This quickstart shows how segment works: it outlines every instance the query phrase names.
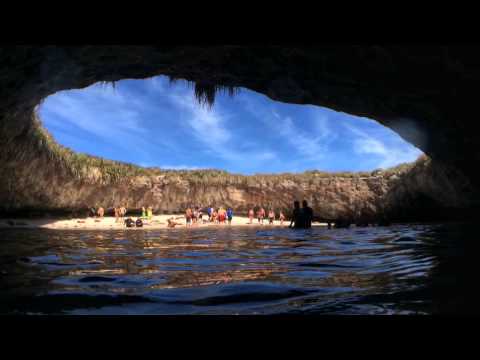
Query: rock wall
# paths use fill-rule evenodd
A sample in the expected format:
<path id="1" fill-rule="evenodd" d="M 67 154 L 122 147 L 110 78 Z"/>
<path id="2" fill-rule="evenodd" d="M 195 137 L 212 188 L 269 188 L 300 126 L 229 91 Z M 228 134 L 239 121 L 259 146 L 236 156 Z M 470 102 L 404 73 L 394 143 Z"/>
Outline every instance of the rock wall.
<path id="1" fill-rule="evenodd" d="M 123 176 L 115 179 L 105 178 L 105 168 L 83 164 L 81 177 L 72 176 L 72 165 L 55 152 L 44 148 L 55 146 L 64 149 L 57 144 L 49 142 L 37 144 L 37 148 L 32 145 L 31 140 L 36 135 L 28 133 L 14 144 L 15 151 L 9 161 L 5 160 L 4 170 L 0 175 L 0 187 L 5 190 L 0 193 L 0 213 L 10 216 L 14 214 L 42 215 L 46 213 L 85 214 L 90 206 L 102 206 L 107 209 L 122 205 L 132 210 L 138 210 L 143 206 L 153 206 L 155 213 L 179 213 L 189 206 L 232 206 L 236 214 L 245 214 L 250 207 L 262 206 L 284 211 L 289 214 L 293 201 L 306 199 L 310 203 L 319 219 L 330 220 L 342 219 L 354 222 L 377 222 L 385 218 L 395 221 L 409 221 L 430 220 L 445 214 L 430 209 L 450 210 L 470 207 L 465 194 L 471 189 L 468 180 L 449 172 L 443 167 L 435 166 L 429 158 L 423 157 L 411 164 L 385 170 L 366 173 L 348 173 L 342 174 L 314 172 L 299 174 L 288 174 L 245 176 L 218 172 L 209 173 L 209 178 L 203 171 L 158 171 L 143 169 L 141 175 Z M 427 204 L 431 212 L 425 213 L 422 204 Z M 39 127 L 31 127 L 30 132 L 40 131 Z M 113 162 L 120 169 L 123 164 Z"/>
<path id="2" fill-rule="evenodd" d="M 240 209 L 253 203 L 278 201 L 279 205 L 289 203 L 294 197 L 305 197 L 313 202 L 319 213 L 325 216 L 349 216 L 360 211 L 365 214 L 387 212 L 399 218 L 410 216 L 423 204 L 422 213 L 436 213 L 440 207 L 446 213 L 469 213 L 480 205 L 480 179 L 476 166 L 480 158 L 480 134 L 476 128 L 477 102 L 476 96 L 480 79 L 480 47 L 476 45 L 454 46 L 378 46 L 356 45 L 340 46 L 324 45 L 304 47 L 296 46 L 115 46 L 47 47 L 21 46 L 0 48 L 0 207 L 5 213 L 17 209 L 69 209 L 100 202 L 107 206 L 118 201 L 127 201 L 132 204 L 153 202 L 159 209 L 172 210 L 189 202 L 231 202 Z M 86 169 L 87 176 L 79 180 L 43 145 L 37 144 L 32 117 L 35 108 L 44 98 L 60 90 L 85 87 L 99 81 L 114 81 L 126 78 L 143 78 L 156 75 L 166 75 L 173 79 L 181 78 L 193 82 L 199 100 L 212 102 L 219 88 L 245 87 L 264 94 L 277 101 L 325 106 L 340 111 L 376 119 L 422 150 L 432 159 L 433 163 L 397 178 L 335 179 L 307 182 L 299 177 L 284 183 L 278 179 L 264 185 L 231 184 L 220 189 L 214 185 L 189 184 L 186 179 L 143 179 L 131 177 L 123 183 L 104 184 L 96 178 L 96 169 Z"/>

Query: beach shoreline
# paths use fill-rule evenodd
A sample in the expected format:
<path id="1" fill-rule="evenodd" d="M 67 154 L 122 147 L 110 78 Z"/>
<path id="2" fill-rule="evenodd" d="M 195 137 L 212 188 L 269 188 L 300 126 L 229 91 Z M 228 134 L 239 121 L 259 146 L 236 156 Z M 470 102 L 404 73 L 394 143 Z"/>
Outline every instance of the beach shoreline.
<path id="1" fill-rule="evenodd" d="M 18 218 L 4 219 L 0 219 L 0 229 L 8 228 L 37 229 L 92 230 L 120 230 L 124 229 L 129 230 L 135 229 L 139 230 L 162 229 L 173 229 L 168 227 L 168 219 L 174 217 L 175 221 L 180 224 L 173 227 L 176 229 L 181 228 L 185 229 L 204 228 L 219 228 L 217 229 L 232 227 L 248 227 L 283 228 L 288 227 L 290 221 L 284 221 L 282 226 L 279 220 L 275 220 L 273 224 L 269 224 L 268 219 L 264 219 L 263 225 L 258 223 L 257 219 L 252 220 L 254 221 L 250 225 L 248 217 L 240 216 L 234 216 L 230 225 L 226 221 L 225 224 L 203 223 L 198 223 L 187 226 L 185 217 L 181 215 L 168 214 L 166 215 L 154 215 L 151 221 L 147 220 L 143 227 L 133 227 L 129 228 L 124 225 L 123 220 L 120 222 L 115 222 L 115 217 L 106 216 L 102 218 L 73 218 L 69 219 L 59 218 L 48 218 L 26 219 Z M 327 226 L 327 223 L 315 223 L 311 226 Z M 131 216 L 134 221 L 139 217 L 135 216 Z M 125 219 L 130 217 L 126 215 Z"/>

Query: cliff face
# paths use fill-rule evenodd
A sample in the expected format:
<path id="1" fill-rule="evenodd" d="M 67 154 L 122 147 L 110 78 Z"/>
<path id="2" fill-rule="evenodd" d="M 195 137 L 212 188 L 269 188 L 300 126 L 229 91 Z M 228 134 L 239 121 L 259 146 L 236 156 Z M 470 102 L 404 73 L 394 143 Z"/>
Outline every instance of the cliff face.
<path id="1" fill-rule="evenodd" d="M 219 171 L 163 171 L 156 169 L 146 169 L 73 153 L 57 144 L 39 126 L 38 122 L 30 129 L 33 133 L 25 134 L 22 141 L 18 140 L 15 147 L 17 160 L 6 163 L 5 171 L 0 174 L 0 186 L 8 191 L 0 192 L 0 211 L 9 214 L 17 213 L 42 214 L 56 212 L 84 214 L 90 206 L 102 206 L 107 209 L 125 204 L 129 209 L 139 209 L 143 206 L 152 206 L 156 212 L 183 212 L 187 206 L 232 206 L 236 214 L 245 214 L 252 207 L 261 206 L 284 210 L 288 215 L 294 200 L 307 200 L 313 208 L 317 217 L 326 220 L 344 219 L 355 222 L 376 222 L 386 217 L 392 220 L 415 220 L 426 219 L 423 204 L 440 209 L 464 208 L 470 206 L 464 195 L 469 189 L 468 180 L 464 179 L 463 189 L 459 180 L 444 169 L 433 165 L 430 159 L 424 157 L 411 164 L 407 164 L 383 171 L 335 174 L 316 172 L 293 174 L 242 176 Z M 38 141 L 33 145 L 31 139 L 36 137 Z M 433 219 L 439 213 L 431 213 Z M 454 185 L 451 178 L 457 179 Z"/>
<path id="2" fill-rule="evenodd" d="M 295 197 L 305 197 L 313 203 L 319 213 L 330 216 L 362 212 L 366 214 L 386 212 L 401 218 L 417 213 L 436 213 L 440 207 L 447 214 L 476 208 L 480 203 L 480 177 L 475 165 L 480 159 L 480 135 L 476 128 L 477 102 L 476 96 L 480 79 L 480 46 L 322 46 L 273 46 L 122 46 L 42 47 L 22 46 L 0 49 L 0 208 L 6 211 L 23 208 L 69 209 L 99 203 L 109 206 L 118 201 L 128 201 L 130 207 L 150 202 L 159 209 L 171 210 L 191 202 L 230 202 L 240 210 L 253 203 L 268 202 L 290 203 Z M 111 165 L 84 166 L 81 158 L 55 152 L 37 136 L 33 117 L 34 109 L 44 98 L 60 90 L 85 87 L 99 81 L 114 81 L 126 78 L 143 78 L 155 75 L 166 75 L 173 79 L 182 78 L 193 82 L 200 101 L 213 102 L 216 90 L 245 87 L 264 94 L 275 100 L 294 103 L 319 105 L 374 119 L 391 128 L 430 157 L 433 162 L 403 175 L 345 179 L 275 178 L 247 186 L 234 177 L 232 184 L 198 183 L 188 175 L 169 175 L 165 178 L 128 168 Z"/>

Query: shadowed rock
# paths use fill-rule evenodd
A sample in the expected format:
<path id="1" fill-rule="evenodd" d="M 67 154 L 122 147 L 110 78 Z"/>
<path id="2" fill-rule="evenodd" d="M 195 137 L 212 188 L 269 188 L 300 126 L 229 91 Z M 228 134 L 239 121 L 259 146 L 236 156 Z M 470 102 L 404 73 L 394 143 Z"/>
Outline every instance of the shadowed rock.
<path id="1" fill-rule="evenodd" d="M 354 218 L 376 218 L 379 212 L 386 213 L 393 220 L 464 217 L 473 214 L 480 204 L 480 177 L 474 165 L 480 160 L 479 134 L 476 130 L 477 92 L 480 75 L 480 46 L 326 46 L 273 46 L 128 46 L 42 47 L 22 46 L 0 49 L 0 142 L 2 146 L 0 157 L 0 210 L 7 213 L 23 210 L 78 211 L 98 201 L 126 202 L 132 207 L 151 202 L 160 211 L 176 210 L 191 202 L 212 203 L 229 201 L 238 214 L 253 204 L 266 206 L 274 200 L 277 207 L 282 207 L 298 197 L 306 197 L 316 212 L 333 219 L 354 213 Z M 183 172 L 168 176 L 139 169 L 135 167 L 72 154 L 59 148 L 41 129 L 35 121 L 34 109 L 45 97 L 61 90 L 85 87 L 99 81 L 111 83 L 126 78 L 144 78 L 156 75 L 168 75 L 172 80 L 185 79 L 195 84 L 195 94 L 201 103 L 212 105 L 217 91 L 227 91 L 233 95 L 238 87 L 245 87 L 264 94 L 275 100 L 300 104 L 312 104 L 371 118 L 389 127 L 433 158 L 392 179 L 376 173 L 358 181 L 334 179 L 328 184 L 316 179 L 291 178 L 285 181 L 279 177 L 270 179 L 275 186 L 251 186 L 242 178 L 218 195 L 208 189 L 218 188 L 215 178 L 203 183 Z M 186 195 L 185 188 L 192 190 Z"/>

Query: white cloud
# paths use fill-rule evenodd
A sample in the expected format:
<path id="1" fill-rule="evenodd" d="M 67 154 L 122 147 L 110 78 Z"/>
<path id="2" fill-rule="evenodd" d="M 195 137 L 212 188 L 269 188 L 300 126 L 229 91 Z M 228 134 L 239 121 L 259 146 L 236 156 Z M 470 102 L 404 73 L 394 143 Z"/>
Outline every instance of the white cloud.
<path id="1" fill-rule="evenodd" d="M 307 133 L 295 124 L 291 117 L 282 117 L 274 110 L 271 111 L 276 120 L 276 127 L 280 135 L 302 156 L 302 160 L 318 162 L 325 158 L 328 151 L 328 145 L 332 139 L 329 137 L 330 133 L 326 124 L 326 122 L 321 123 L 315 133 Z M 269 121 L 267 117 L 263 118 Z"/>
<path id="2" fill-rule="evenodd" d="M 299 160 L 314 163 L 318 169 L 327 157 L 332 154 L 331 144 L 342 134 L 332 130 L 329 125 L 329 119 L 327 115 L 319 113 L 318 108 L 312 107 L 311 120 L 310 124 L 313 128 L 313 132 L 307 132 L 290 117 L 282 117 L 272 105 L 270 112 L 256 100 L 242 95 L 241 100 L 244 105 L 245 109 L 272 128 L 278 129 L 279 133 L 303 158 L 291 163 L 290 167 L 294 172 Z M 374 167 L 387 168 L 401 163 L 414 161 L 423 152 L 407 143 L 396 134 L 373 120 L 365 118 L 351 119 L 358 122 L 359 126 L 351 125 L 348 118 L 341 122 L 350 132 L 349 137 L 353 145 L 353 153 L 364 157 L 368 156 L 369 163 L 376 160 Z M 360 125 L 364 125 L 373 132 L 360 130 Z"/>
<path id="3" fill-rule="evenodd" d="M 356 136 L 353 140 L 353 149 L 355 153 L 362 155 L 373 155 L 378 157 L 377 168 L 388 168 L 402 163 L 414 161 L 416 159 L 422 154 L 422 152 L 409 144 L 405 143 L 399 138 L 400 141 L 395 140 L 396 136 L 389 139 L 390 140 L 388 144 L 380 140 L 352 125 L 345 123 L 344 126 L 352 133 Z"/>
<path id="4" fill-rule="evenodd" d="M 87 89 L 62 92 L 48 98 L 40 110 L 42 119 L 45 112 L 46 127 L 53 126 L 65 139 L 74 140 L 80 131 L 95 135 L 71 143 L 82 143 L 82 148 L 95 149 L 95 144 L 89 145 L 88 141 L 100 141 L 116 151 L 134 153 L 141 166 L 157 166 L 158 162 L 170 164 L 177 161 L 181 164 L 188 164 L 190 157 L 206 159 L 206 164 L 224 164 L 218 160 L 226 161 L 245 172 L 276 168 L 287 168 L 291 171 L 301 171 L 306 168 L 336 168 L 332 154 L 340 154 L 344 151 L 349 152 L 345 163 L 356 165 L 359 159 L 366 159 L 362 166 L 387 167 L 414 160 L 422 152 L 406 143 L 394 133 L 390 133 L 369 119 L 343 119 L 335 113 L 310 105 L 311 111 L 300 111 L 298 116 L 285 116 L 290 110 L 261 96 L 253 96 L 245 91 L 234 99 L 259 122 L 263 122 L 262 126 L 243 124 L 238 116 L 224 111 L 222 101 L 217 101 L 213 108 L 202 107 L 194 97 L 193 89 L 183 86 L 170 86 L 166 78 L 151 78 L 142 87 L 121 84 L 115 89 L 110 86 L 95 85 Z M 163 168 L 178 169 L 200 169 L 195 165 L 164 165 Z M 348 131 L 336 131 L 344 126 Z M 285 143 L 288 147 L 287 153 L 283 152 Z M 161 135 L 157 136 L 152 132 L 152 128 Z M 196 150 L 192 155 L 190 144 Z M 345 148 L 345 142 L 353 148 Z M 160 125 L 155 121 L 164 121 Z"/>
<path id="5" fill-rule="evenodd" d="M 313 108 L 313 119 L 303 119 L 303 121 L 309 121 L 309 125 L 312 125 L 314 131 L 308 132 L 302 129 L 295 120 L 288 116 L 282 116 L 276 111 L 275 106 L 266 106 L 251 98 L 246 96 L 240 96 L 240 100 L 243 104 L 244 108 L 257 118 L 258 120 L 263 122 L 270 128 L 274 129 L 302 158 L 294 162 L 305 161 L 312 162 L 319 166 L 321 161 L 328 155 L 330 143 L 336 138 L 336 134 L 333 134 L 328 125 L 328 116 L 319 113 Z M 290 167 L 296 168 L 293 163 Z"/>
<path id="6" fill-rule="evenodd" d="M 231 115 L 222 111 L 218 104 L 211 108 L 205 107 L 199 104 L 192 93 L 186 94 L 172 94 L 169 96 L 176 106 L 185 112 L 182 114 L 185 123 L 195 138 L 205 145 L 205 151 L 211 156 L 219 158 L 231 162 L 241 162 L 245 160 L 246 151 L 236 148 L 236 139 L 234 135 L 227 127 L 227 122 Z M 276 158 L 276 153 L 267 149 L 262 149 L 256 156 L 248 159 L 250 166 L 254 166 L 268 160 L 272 160 Z"/>
<path id="7" fill-rule="evenodd" d="M 64 134 L 71 134 L 70 138 L 75 137 L 75 128 L 85 131 L 115 148 L 119 148 L 123 151 L 134 151 L 139 158 L 148 159 L 152 157 L 152 150 L 163 150 L 168 149 L 175 152 L 177 145 L 168 139 L 156 138 L 155 142 L 151 142 L 150 131 L 144 118 L 145 110 L 150 104 L 150 99 L 131 96 L 127 91 L 123 91 L 107 86 L 97 84 L 90 87 L 88 91 L 82 90 L 65 91 L 48 98 L 39 109 L 40 115 L 47 127 L 51 126 L 56 127 L 58 131 Z M 91 147 L 95 149 L 94 140 L 92 142 Z"/>

